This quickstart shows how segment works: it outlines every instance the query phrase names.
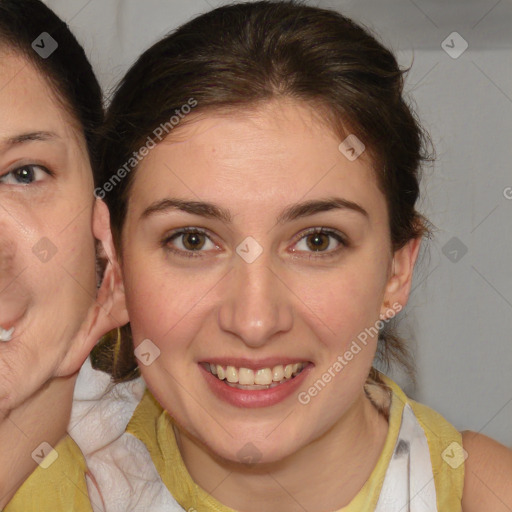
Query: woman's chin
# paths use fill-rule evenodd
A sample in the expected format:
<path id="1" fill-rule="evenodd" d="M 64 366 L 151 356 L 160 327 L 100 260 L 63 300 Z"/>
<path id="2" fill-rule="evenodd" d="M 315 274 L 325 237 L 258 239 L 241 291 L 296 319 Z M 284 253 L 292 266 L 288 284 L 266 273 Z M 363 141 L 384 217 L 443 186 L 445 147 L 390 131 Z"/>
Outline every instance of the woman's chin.
<path id="1" fill-rule="evenodd" d="M 282 461 L 299 450 L 300 446 L 296 443 L 291 442 L 292 436 L 276 436 L 272 439 L 266 438 L 258 438 L 251 434 L 249 428 L 243 435 L 220 441 L 212 441 L 213 436 L 208 436 L 208 440 L 207 449 L 211 456 L 225 465 L 229 466 L 233 465 L 238 466 L 242 465 L 254 468 L 257 466 L 263 466 L 276 464 Z"/>

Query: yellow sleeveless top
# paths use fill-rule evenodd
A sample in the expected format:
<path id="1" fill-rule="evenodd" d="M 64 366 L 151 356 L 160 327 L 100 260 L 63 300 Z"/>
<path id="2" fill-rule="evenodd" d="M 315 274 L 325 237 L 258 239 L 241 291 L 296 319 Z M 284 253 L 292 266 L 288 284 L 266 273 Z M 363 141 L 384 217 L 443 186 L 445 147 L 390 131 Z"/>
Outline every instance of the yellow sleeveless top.
<path id="1" fill-rule="evenodd" d="M 82 453 L 76 443 L 67 435 L 54 449 L 58 455 L 57 459 L 45 469 L 42 468 L 51 456 L 50 453 L 26 480 L 3 510 L 3 512 L 92 512 L 92 508 L 90 503 L 85 476 L 86 470 L 86 464 Z"/>
<path id="2" fill-rule="evenodd" d="M 337 512 L 373 512 L 379 503 L 381 509 L 390 512 L 386 501 L 378 503 L 387 471 L 392 458 L 396 457 L 399 435 L 404 409 L 414 412 L 412 416 L 421 428 L 428 444 L 427 457 L 429 452 L 434 491 L 434 499 L 440 512 L 459 512 L 461 508 L 464 474 L 463 458 L 457 462 L 462 453 L 462 438 L 460 433 L 439 414 L 431 409 L 408 398 L 396 383 L 381 373 L 381 377 L 392 393 L 389 414 L 389 427 L 383 450 L 368 480 L 350 503 Z M 148 449 L 154 464 L 166 487 L 185 511 L 192 510 L 199 512 L 236 512 L 216 500 L 193 481 L 181 457 L 176 441 L 173 429 L 173 422 L 147 389 L 126 430 L 142 441 Z M 422 510 L 421 506 L 416 510 Z"/>

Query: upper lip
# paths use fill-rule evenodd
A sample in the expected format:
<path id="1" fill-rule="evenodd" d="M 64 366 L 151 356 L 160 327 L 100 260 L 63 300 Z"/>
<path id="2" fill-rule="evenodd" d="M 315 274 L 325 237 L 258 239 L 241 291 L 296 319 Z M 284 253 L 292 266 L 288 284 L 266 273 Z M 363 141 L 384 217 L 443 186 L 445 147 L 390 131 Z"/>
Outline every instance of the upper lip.
<path id="1" fill-rule="evenodd" d="M 0 328 L 5 329 L 3 330 L 9 331 L 13 326 L 14 328 L 15 322 L 13 321 L 9 321 L 7 322 L 3 322 L 5 323 L 0 322 Z"/>
<path id="2" fill-rule="evenodd" d="M 16 317 L 8 319 L 0 320 L 0 328 L 5 329 L 3 330 L 9 331 L 11 328 L 16 327 L 16 328 L 20 327 L 21 323 L 24 319 L 26 315 L 26 309 L 20 314 L 18 313 Z"/>
<path id="3" fill-rule="evenodd" d="M 299 363 L 309 363 L 307 359 L 284 357 L 281 358 L 277 357 L 265 358 L 256 360 L 254 359 L 241 358 L 213 357 L 211 358 L 206 358 L 201 360 L 201 363 L 207 363 L 219 365 L 224 367 L 231 366 L 238 368 L 245 368 L 255 370 L 263 368 L 271 368 L 280 365 L 285 365 Z"/>

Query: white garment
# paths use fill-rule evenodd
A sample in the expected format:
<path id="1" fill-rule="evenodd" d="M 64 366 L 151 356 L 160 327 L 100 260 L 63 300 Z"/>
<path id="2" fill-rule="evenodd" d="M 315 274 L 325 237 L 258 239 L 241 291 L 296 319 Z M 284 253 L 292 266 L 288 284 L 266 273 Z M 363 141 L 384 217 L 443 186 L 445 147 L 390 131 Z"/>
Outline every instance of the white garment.
<path id="1" fill-rule="evenodd" d="M 93 369 L 88 358 L 80 370 L 75 388 L 72 412 L 68 431 L 83 453 L 89 469 L 101 491 L 101 497 L 95 484 L 87 477 L 88 490 L 94 512 L 183 512 L 182 508 L 168 491 L 157 472 L 144 443 L 124 431 L 145 391 L 145 384 L 142 377 L 127 383 L 112 385 L 108 374 Z"/>
<path id="2" fill-rule="evenodd" d="M 392 511 L 401 512 L 437 512 L 435 484 L 432 469 L 432 465 L 426 436 L 409 404 L 405 404 L 402 415 L 401 424 L 396 444 L 388 467 L 385 475 L 381 491 L 375 512 L 388 512 Z"/>

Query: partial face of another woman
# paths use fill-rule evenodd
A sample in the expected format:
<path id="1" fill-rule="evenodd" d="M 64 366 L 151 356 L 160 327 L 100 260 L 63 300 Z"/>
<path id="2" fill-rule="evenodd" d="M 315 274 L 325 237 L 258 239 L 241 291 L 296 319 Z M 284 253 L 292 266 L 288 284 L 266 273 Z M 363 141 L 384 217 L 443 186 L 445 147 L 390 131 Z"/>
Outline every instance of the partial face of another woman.
<path id="1" fill-rule="evenodd" d="M 0 336 L 0 408 L 12 408 L 24 400 L 54 375 L 58 375 L 71 351 L 71 340 L 78 337 L 83 320 L 96 295 L 95 248 L 91 227 L 93 208 L 93 181 L 84 137 L 65 109 L 56 99 L 47 82 L 25 58 L 0 50 Z"/>
<path id="2" fill-rule="evenodd" d="M 339 361 L 360 333 L 375 325 L 391 304 L 407 300 L 407 286 L 397 269 L 407 274 L 411 251 L 407 248 L 392 254 L 386 203 L 366 154 L 351 162 L 337 149 L 341 141 L 307 106 L 289 101 L 270 102 L 252 111 L 221 115 L 198 115 L 150 152 L 135 174 L 122 240 L 122 267 L 135 346 L 141 345 L 141 371 L 153 394 L 192 438 L 227 460 L 240 461 L 245 446 L 255 446 L 262 461 L 277 461 L 313 442 L 359 409 L 365 399 L 363 389 L 376 349 L 376 338 L 372 336 L 350 360 Z M 304 406 L 298 398 L 327 373 L 331 375 Z"/>

